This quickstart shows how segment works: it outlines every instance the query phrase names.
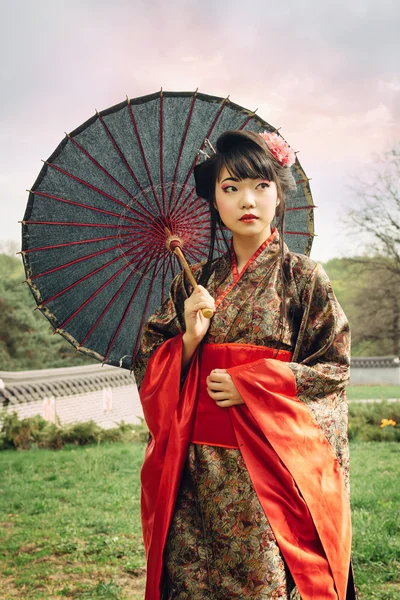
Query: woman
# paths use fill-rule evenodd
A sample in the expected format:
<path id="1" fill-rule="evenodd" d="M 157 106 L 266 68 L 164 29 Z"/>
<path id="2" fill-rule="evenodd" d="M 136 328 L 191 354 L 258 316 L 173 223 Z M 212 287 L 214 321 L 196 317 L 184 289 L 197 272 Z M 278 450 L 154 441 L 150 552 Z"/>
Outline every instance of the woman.
<path id="1" fill-rule="evenodd" d="M 350 333 L 347 321 L 322 267 L 306 256 L 290 252 L 282 239 L 286 194 L 295 186 L 289 168 L 294 152 L 272 135 L 232 130 L 219 137 L 215 155 L 195 168 L 196 192 L 210 203 L 212 230 L 212 245 L 208 262 L 191 267 L 200 285 L 194 290 L 183 274 L 173 280 L 170 297 L 149 320 L 134 370 L 151 436 L 142 471 L 142 518 L 148 568 L 145 600 L 171 599 L 210 600 L 238 598 L 342 600 L 355 597 L 350 567 L 351 526 L 348 493 L 348 460 L 346 388 L 349 376 Z M 222 258 L 211 260 L 218 224 L 232 232 L 232 247 Z M 211 321 L 202 315 L 203 308 L 214 311 Z M 270 227 L 276 215 L 277 227 Z"/>

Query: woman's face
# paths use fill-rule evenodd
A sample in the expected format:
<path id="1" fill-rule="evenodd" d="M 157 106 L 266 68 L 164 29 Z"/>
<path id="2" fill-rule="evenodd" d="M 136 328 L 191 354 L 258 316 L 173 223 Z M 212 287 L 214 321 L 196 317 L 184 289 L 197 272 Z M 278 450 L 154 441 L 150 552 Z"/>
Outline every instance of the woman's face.
<path id="1" fill-rule="evenodd" d="M 270 235 L 270 225 L 275 215 L 276 207 L 279 202 L 276 184 L 266 179 L 249 179 L 239 180 L 232 176 L 224 166 L 216 183 L 215 194 L 215 207 L 218 211 L 221 219 L 227 228 L 231 230 L 234 235 L 262 237 L 265 230 L 265 239 Z"/>

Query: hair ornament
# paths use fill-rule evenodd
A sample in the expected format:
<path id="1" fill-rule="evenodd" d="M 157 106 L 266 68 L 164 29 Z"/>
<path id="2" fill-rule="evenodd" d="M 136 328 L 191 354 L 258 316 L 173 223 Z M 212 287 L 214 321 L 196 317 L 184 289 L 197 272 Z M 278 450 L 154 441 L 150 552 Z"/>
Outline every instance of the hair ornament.
<path id="1" fill-rule="evenodd" d="M 204 150 L 200 149 L 199 148 L 198 154 L 202 156 L 204 160 L 210 159 L 213 153 L 214 154 L 216 154 L 216 151 L 208 138 L 205 138 L 204 144 L 203 145 L 205 149 Z M 212 154 L 210 154 L 207 152 L 207 148 L 210 150 Z"/>
<path id="2" fill-rule="evenodd" d="M 270 133 L 266 131 L 258 133 L 263 138 L 272 154 L 283 167 L 290 167 L 294 164 L 296 160 L 296 156 L 294 151 L 287 143 L 283 138 L 276 133 Z"/>

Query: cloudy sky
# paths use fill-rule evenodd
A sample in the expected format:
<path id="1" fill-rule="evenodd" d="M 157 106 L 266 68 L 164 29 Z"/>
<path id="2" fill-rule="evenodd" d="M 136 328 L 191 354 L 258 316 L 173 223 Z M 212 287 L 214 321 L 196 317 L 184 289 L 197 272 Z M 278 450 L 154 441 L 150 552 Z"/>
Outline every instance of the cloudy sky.
<path id="1" fill-rule="evenodd" d="M 322 261 L 352 252 L 352 240 L 342 231 L 341 220 L 346 209 L 357 201 L 349 190 L 352 177 L 362 175 L 378 154 L 388 149 L 400 140 L 400 94 L 399 49 L 400 12 L 396 0 L 287 0 L 282 3 L 269 0 L 111 0 L 0 0 L 1 111 L 0 116 L 0 242 L 20 240 L 20 228 L 17 221 L 22 219 L 28 194 L 24 191 L 33 184 L 41 167 L 40 159 L 46 159 L 65 135 L 94 114 L 95 109 L 102 110 L 125 99 L 151 93 L 160 89 L 194 91 L 225 97 L 250 109 L 258 108 L 258 115 L 276 127 L 294 148 L 300 151 L 299 158 L 311 182 L 314 201 L 318 206 L 315 217 L 317 237 L 312 250 L 312 257 Z"/>

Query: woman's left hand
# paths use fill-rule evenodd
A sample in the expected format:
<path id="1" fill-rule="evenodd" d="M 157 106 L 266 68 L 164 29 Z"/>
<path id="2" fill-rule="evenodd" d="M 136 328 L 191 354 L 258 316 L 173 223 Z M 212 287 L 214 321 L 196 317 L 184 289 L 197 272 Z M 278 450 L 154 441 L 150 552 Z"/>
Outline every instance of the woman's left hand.
<path id="1" fill-rule="evenodd" d="M 236 388 L 230 375 L 226 369 L 214 369 L 206 379 L 207 387 L 207 391 L 210 397 L 221 407 L 228 407 L 245 403 Z"/>

